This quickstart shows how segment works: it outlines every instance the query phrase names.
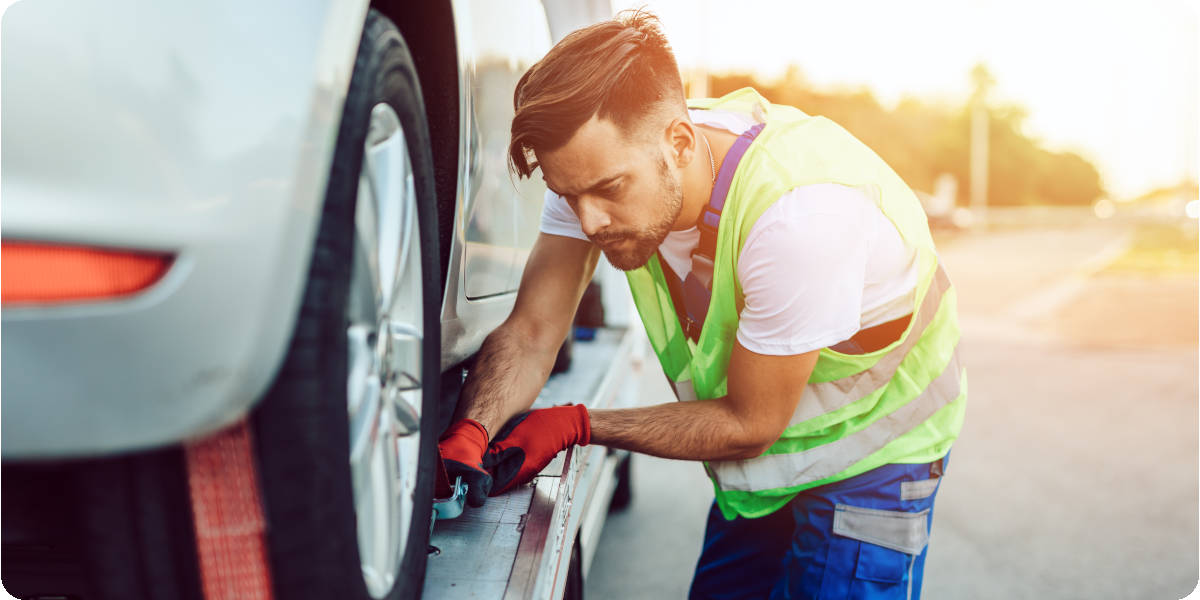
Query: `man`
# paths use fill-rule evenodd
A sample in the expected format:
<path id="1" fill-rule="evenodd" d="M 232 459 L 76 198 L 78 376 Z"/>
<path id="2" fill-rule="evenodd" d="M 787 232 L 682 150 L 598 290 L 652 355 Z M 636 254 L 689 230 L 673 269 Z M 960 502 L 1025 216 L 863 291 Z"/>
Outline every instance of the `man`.
<path id="1" fill-rule="evenodd" d="M 517 85 L 510 157 L 513 169 L 523 178 L 539 168 L 548 188 L 541 233 L 529 257 L 513 313 L 486 341 L 464 387 L 456 420 L 439 443 L 446 466 L 471 484 L 471 504 L 530 480 L 560 451 L 574 444 L 600 444 L 668 458 L 704 461 L 716 493 L 691 590 L 692 597 L 918 597 L 934 498 L 951 444 L 960 430 L 965 404 L 965 372 L 958 362 L 954 290 L 940 267 L 918 199 L 878 157 L 838 126 L 789 107 L 770 105 L 751 89 L 686 105 L 675 60 L 652 15 L 639 12 L 573 32 L 528 71 Z M 633 409 L 593 410 L 571 405 L 527 412 L 546 378 L 601 250 L 612 265 L 626 271 L 647 334 L 680 401 Z"/>

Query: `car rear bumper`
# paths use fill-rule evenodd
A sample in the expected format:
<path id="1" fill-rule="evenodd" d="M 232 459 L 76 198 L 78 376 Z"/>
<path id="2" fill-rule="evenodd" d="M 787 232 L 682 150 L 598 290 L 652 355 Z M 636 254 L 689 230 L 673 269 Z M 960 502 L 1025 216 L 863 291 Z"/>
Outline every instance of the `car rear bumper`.
<path id="1" fill-rule="evenodd" d="M 3 239 L 151 251 L 175 256 L 164 277 L 144 292 L 119 301 L 3 307 L 2 450 L 5 460 L 104 455 L 161 446 L 208 433 L 245 415 L 270 383 L 284 355 L 300 303 L 343 105 L 367 3 L 245 3 L 226 1 L 186 5 L 124 1 L 93 4 L 49 1 L 10 6 L 3 19 L 3 225 Z"/>

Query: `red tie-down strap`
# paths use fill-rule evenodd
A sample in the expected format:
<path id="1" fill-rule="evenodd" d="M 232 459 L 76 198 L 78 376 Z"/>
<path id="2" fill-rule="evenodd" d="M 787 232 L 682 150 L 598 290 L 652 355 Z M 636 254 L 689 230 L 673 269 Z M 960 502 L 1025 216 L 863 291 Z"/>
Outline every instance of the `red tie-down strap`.
<path id="1" fill-rule="evenodd" d="M 189 487 L 203 592 L 206 600 L 246 599 L 271 600 L 272 591 L 265 537 L 266 529 L 257 477 L 250 429 L 244 420 L 207 437 L 185 445 Z"/>

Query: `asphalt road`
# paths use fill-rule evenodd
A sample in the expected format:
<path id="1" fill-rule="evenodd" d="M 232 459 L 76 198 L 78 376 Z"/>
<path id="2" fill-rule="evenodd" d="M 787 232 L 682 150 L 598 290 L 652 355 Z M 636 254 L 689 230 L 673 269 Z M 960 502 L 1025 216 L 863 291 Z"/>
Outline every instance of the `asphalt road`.
<path id="1" fill-rule="evenodd" d="M 940 254 L 959 290 L 970 394 L 966 423 L 940 491 L 926 570 L 925 599 L 1053 598 L 1174 599 L 1190 595 L 1198 582 L 1198 417 L 1197 288 L 1196 275 L 1110 274 L 1104 268 L 1126 248 L 1130 228 L 1109 223 L 1069 228 L 1015 230 L 958 236 L 939 242 Z M 629 510 L 609 518 L 586 584 L 588 598 L 679 598 L 685 596 L 702 538 L 704 520 L 713 493 L 699 465 L 638 455 L 633 462 L 635 500 Z M 669 396 L 656 378 L 647 384 L 647 392 Z"/>

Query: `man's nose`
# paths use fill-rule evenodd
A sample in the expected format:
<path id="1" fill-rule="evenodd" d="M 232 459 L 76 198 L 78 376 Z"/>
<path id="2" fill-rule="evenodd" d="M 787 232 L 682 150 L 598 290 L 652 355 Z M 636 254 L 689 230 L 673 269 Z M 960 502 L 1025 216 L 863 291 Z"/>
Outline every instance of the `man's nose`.
<path id="1" fill-rule="evenodd" d="M 602 231 L 611 224 L 608 214 L 604 210 L 599 207 L 595 201 L 585 197 L 580 199 L 577 204 L 578 216 L 583 231 L 587 236 L 591 237 Z"/>

